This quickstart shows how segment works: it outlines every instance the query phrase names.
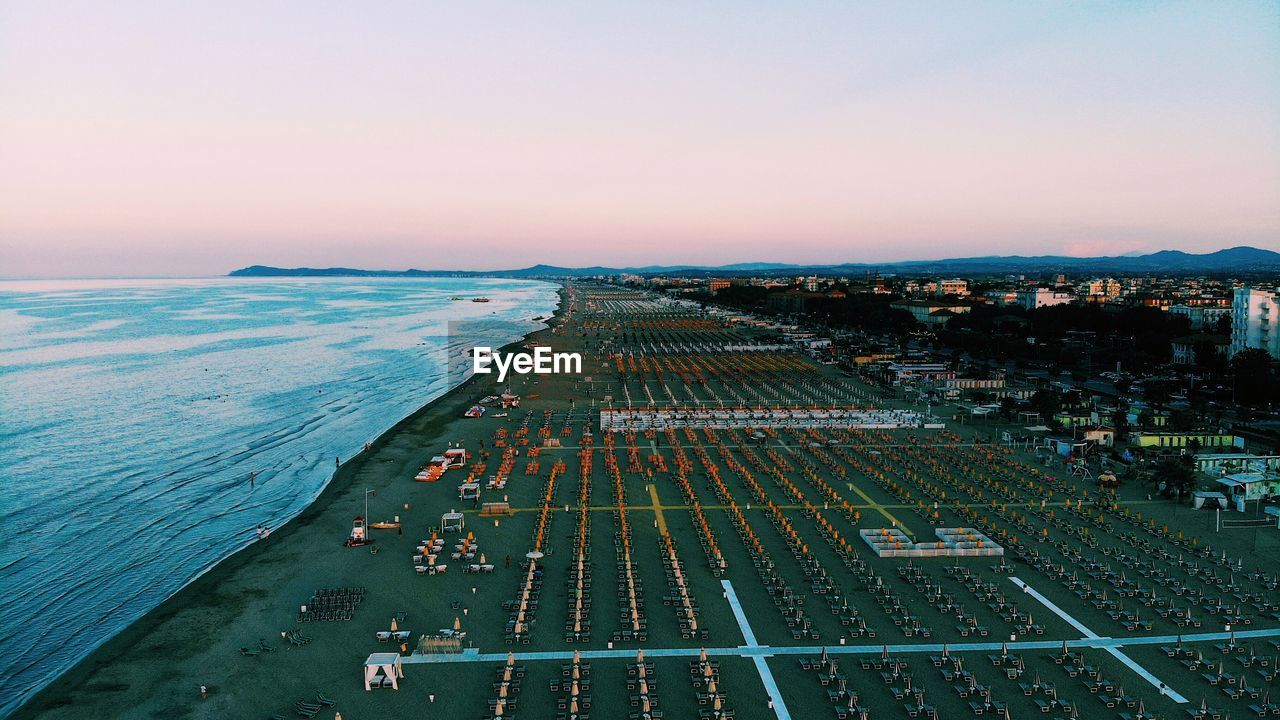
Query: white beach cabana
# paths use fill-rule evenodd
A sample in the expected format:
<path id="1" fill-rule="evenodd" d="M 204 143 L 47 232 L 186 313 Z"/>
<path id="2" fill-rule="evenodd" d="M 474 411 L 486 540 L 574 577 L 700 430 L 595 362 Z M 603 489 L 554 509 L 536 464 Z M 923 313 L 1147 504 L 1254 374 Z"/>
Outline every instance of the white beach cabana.
<path id="1" fill-rule="evenodd" d="M 364 666 L 364 684 L 366 691 L 371 690 L 374 680 L 383 675 L 390 680 L 391 688 L 398 690 L 398 679 L 404 677 L 401 656 L 397 653 L 375 653 L 368 656 Z"/>
<path id="2" fill-rule="evenodd" d="M 451 511 L 442 515 L 441 522 L 441 531 L 445 533 L 452 532 L 460 532 L 465 526 L 464 514 L 451 509 Z"/>

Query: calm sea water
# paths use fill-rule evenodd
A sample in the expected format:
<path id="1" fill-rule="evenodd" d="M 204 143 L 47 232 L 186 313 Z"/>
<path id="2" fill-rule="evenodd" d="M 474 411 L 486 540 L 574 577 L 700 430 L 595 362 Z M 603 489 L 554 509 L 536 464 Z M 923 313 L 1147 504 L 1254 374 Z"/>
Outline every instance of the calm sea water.
<path id="1" fill-rule="evenodd" d="M 461 320 L 469 342 L 486 340 L 496 347 L 542 325 L 532 318 L 551 315 L 557 302 L 555 285 L 524 280 L 204 279 L 174 280 L 0 282 L 0 573 L 0 716 L 219 560 L 255 539 L 258 524 L 277 527 L 313 501 L 333 473 L 335 456 L 349 457 L 384 430 L 448 389 L 446 348 Z M 490 303 L 455 301 L 453 297 L 488 296 Z"/>

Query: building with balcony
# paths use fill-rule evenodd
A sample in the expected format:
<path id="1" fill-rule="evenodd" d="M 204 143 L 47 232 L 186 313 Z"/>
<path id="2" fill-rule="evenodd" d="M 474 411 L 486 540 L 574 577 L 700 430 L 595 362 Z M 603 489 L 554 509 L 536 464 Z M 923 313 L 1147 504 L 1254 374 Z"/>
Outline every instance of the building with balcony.
<path id="1" fill-rule="evenodd" d="M 1232 315 L 1232 333 L 1230 351 L 1232 356 L 1248 348 L 1263 349 L 1275 358 L 1280 358 L 1280 332 L 1277 328 L 1277 322 L 1280 322 L 1280 299 L 1275 291 L 1247 288 L 1237 288 L 1234 293 L 1231 311 Z"/>

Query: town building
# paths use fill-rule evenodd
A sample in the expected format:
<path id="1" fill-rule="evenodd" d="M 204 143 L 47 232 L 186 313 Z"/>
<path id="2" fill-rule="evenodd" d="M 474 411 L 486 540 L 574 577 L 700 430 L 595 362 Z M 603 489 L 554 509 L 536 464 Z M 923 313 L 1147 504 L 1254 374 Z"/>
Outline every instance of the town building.
<path id="1" fill-rule="evenodd" d="M 1186 448 L 1196 444 L 1201 448 L 1243 447 L 1243 439 L 1229 434 L 1211 433 L 1152 433 L 1138 432 L 1131 435 L 1130 442 L 1134 446 L 1142 448 Z"/>
<path id="2" fill-rule="evenodd" d="M 1239 288 L 1234 291 L 1232 307 L 1232 336 L 1230 350 L 1232 356 L 1247 348 L 1263 349 L 1275 358 L 1280 358 L 1280 328 L 1276 327 L 1280 319 L 1280 299 L 1275 291 L 1247 288 Z"/>
<path id="3" fill-rule="evenodd" d="M 908 311 L 918 323 L 926 325 L 943 325 L 957 314 L 969 312 L 971 308 L 968 304 L 944 301 L 914 300 L 903 300 L 891 303 L 890 308 Z"/>
<path id="4" fill-rule="evenodd" d="M 1176 365 L 1194 365 L 1197 361 L 1197 351 L 1201 348 L 1211 348 L 1216 352 L 1225 353 L 1229 345 L 1229 341 L 1225 336 L 1206 333 L 1198 333 L 1171 340 L 1172 352 L 1172 363 Z"/>
<path id="5" fill-rule="evenodd" d="M 1210 330 L 1216 327 L 1221 318 L 1230 316 L 1233 310 L 1228 307 L 1213 307 L 1188 303 L 1186 304 L 1178 304 L 1170 306 L 1169 310 L 1170 316 L 1183 316 L 1188 318 L 1190 329 L 1194 331 L 1205 330 Z"/>
<path id="6" fill-rule="evenodd" d="M 1062 292 L 1048 288 L 1036 288 L 1017 291 L 1017 303 L 1028 310 L 1044 307 L 1067 304 L 1074 300 L 1074 296 L 1069 293 Z"/>

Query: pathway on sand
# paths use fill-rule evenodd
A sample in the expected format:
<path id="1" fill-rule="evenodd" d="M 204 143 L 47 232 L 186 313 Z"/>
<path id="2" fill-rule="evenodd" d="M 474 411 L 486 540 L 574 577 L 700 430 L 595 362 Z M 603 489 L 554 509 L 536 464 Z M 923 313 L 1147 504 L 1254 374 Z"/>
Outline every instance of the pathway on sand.
<path id="1" fill-rule="evenodd" d="M 705 648 L 709 656 L 748 657 L 786 655 L 819 655 L 824 648 L 829 654 L 878 654 L 887 650 L 893 654 L 916 653 L 939 653 L 945 648 L 952 652 L 992 652 L 1007 646 L 1009 650 L 1041 650 L 1061 648 L 1064 642 L 1070 648 L 1101 649 L 1176 643 L 1180 639 L 1184 643 L 1230 640 L 1232 632 L 1207 632 L 1192 634 L 1128 637 L 1119 638 L 1104 636 L 1089 637 L 1073 640 L 1039 640 L 1035 641 L 911 644 L 878 644 L 818 646 L 751 646 Z M 460 654 L 416 655 L 403 657 L 405 664 L 424 664 L 466 662 L 501 662 L 506 660 L 507 653 L 482 653 L 473 647 Z M 514 652 L 515 658 L 520 661 L 565 661 L 573 659 L 574 651 Z M 578 650 L 582 659 L 619 659 L 635 657 L 635 649 Z M 698 657 L 702 649 L 695 647 L 681 648 L 644 648 L 646 657 Z M 1235 631 L 1235 639 L 1280 637 L 1280 628 Z"/>
<path id="2" fill-rule="evenodd" d="M 1160 689 L 1162 693 L 1167 695 L 1177 703 L 1182 704 L 1189 702 L 1186 698 L 1169 687 L 1121 651 L 1117 645 L 1103 647 L 1107 652 L 1119 660 L 1152 685 Z M 1047 598 L 1018 578 L 1009 578 L 1015 584 L 1044 605 L 1051 611 L 1078 630 L 1089 639 L 1102 639 L 1098 635 Z"/>
<path id="3" fill-rule="evenodd" d="M 764 686 L 770 697 L 770 706 L 774 709 L 779 720 L 790 720 L 790 714 L 786 707 L 779 688 L 767 663 L 766 655 L 755 653 L 752 658 Z M 753 650 L 762 650 L 766 647 L 759 645 L 745 615 L 730 581 L 721 580 L 725 595 L 744 637 L 746 644 L 742 649 Z"/>

